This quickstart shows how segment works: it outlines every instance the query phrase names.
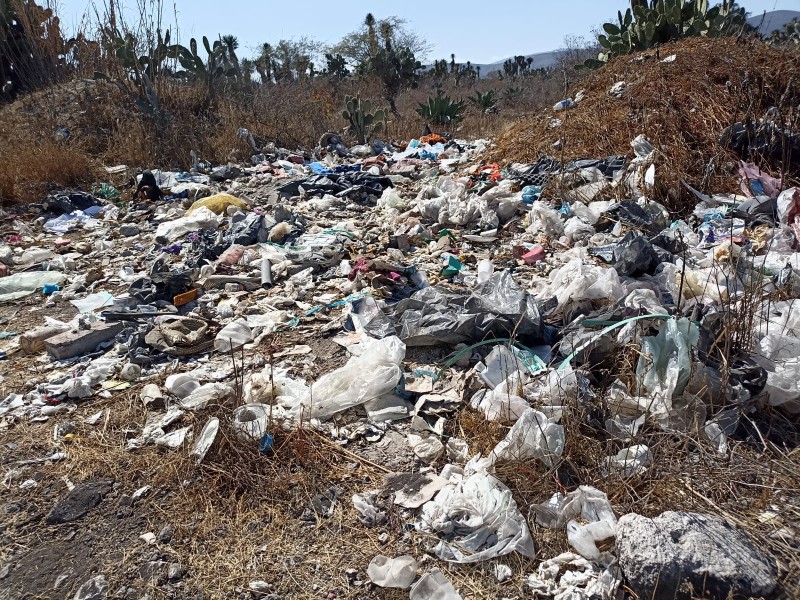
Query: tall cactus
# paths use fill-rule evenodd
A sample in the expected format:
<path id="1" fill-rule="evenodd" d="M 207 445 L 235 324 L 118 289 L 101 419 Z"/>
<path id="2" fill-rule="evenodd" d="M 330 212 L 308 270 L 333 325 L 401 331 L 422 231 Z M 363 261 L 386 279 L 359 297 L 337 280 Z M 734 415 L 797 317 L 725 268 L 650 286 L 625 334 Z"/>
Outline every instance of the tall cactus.
<path id="1" fill-rule="evenodd" d="M 356 136 L 359 144 L 365 144 L 373 135 L 383 131 L 387 114 L 384 109 L 380 109 L 372 113 L 372 103 L 368 100 L 361 100 L 360 95 L 353 96 L 346 96 L 346 108 L 342 113 L 343 118 L 348 122 L 350 133 Z"/>

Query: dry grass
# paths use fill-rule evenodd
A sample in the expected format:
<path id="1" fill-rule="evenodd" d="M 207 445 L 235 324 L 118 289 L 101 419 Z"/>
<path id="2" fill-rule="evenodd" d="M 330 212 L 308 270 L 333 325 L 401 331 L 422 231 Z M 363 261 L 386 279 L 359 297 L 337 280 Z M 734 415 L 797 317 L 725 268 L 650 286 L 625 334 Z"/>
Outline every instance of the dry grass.
<path id="1" fill-rule="evenodd" d="M 187 169 L 191 166 L 190 151 L 195 150 L 201 158 L 216 164 L 249 160 L 253 151 L 235 137 L 240 126 L 289 150 L 313 149 L 325 131 L 343 131 L 345 124 L 340 115 L 345 96 L 358 93 L 381 107 L 381 83 L 371 78 L 332 82 L 322 78 L 263 86 L 223 87 L 210 107 L 203 87 L 172 81 L 159 84 L 162 116 L 149 116 L 136 107 L 136 92 L 106 80 L 78 80 L 47 87 L 0 109 L 0 201 L 38 202 L 48 186 L 67 186 L 90 183 L 100 176 L 95 166 L 121 164 L 136 168 L 168 168 Z M 470 105 L 454 135 L 469 138 L 496 136 L 520 119 L 553 102 L 560 94 L 556 78 L 542 79 L 537 77 L 510 84 L 490 79 L 459 86 L 446 82 L 442 89 L 455 99 L 465 98 L 478 90 L 494 89 L 499 93 L 511 84 L 522 91 L 513 102 L 500 101 L 500 114 L 482 115 Z M 425 124 L 414 109 L 437 91 L 431 81 L 423 81 L 418 88 L 404 91 L 397 100 L 399 114 L 390 116 L 385 138 L 404 141 L 422 135 Z M 67 128 L 71 134 L 67 143 L 58 142 L 52 137 L 57 128 Z"/>
<path id="2" fill-rule="evenodd" d="M 672 210 L 683 210 L 695 206 L 695 201 L 679 182 L 682 177 L 703 191 L 730 192 L 738 188 L 737 157 L 718 140 L 724 129 L 738 120 L 762 118 L 770 107 L 777 107 L 787 127 L 796 131 L 800 122 L 796 107 L 799 94 L 796 74 L 800 65 L 800 53 L 771 48 L 756 40 L 725 38 L 711 39 L 691 38 L 660 47 L 660 59 L 676 53 L 677 59 L 672 63 L 662 63 L 653 55 L 639 63 L 645 53 L 618 58 L 577 84 L 571 93 L 586 89 L 586 96 L 576 109 L 558 113 L 548 110 L 519 124 L 498 140 L 495 158 L 503 162 L 534 161 L 544 155 L 555 155 L 559 159 L 596 158 L 617 154 L 631 155 L 630 141 L 643 132 L 657 149 L 657 188 L 655 196 Z M 783 171 L 790 181 L 797 180 L 799 173 L 787 165 L 770 163 L 761 157 L 752 158 L 772 172 Z M 608 95 L 609 89 L 621 80 L 629 86 L 621 100 Z M 551 128 L 549 123 L 554 116 L 562 119 L 562 126 Z M 559 139 L 563 141 L 563 149 L 557 153 L 552 146 Z"/>

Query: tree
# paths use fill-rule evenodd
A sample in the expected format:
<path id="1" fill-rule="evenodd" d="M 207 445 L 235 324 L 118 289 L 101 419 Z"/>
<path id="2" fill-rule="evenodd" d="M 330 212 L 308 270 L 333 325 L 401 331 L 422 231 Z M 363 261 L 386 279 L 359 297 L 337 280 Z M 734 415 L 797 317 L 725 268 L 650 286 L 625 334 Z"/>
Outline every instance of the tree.
<path id="1" fill-rule="evenodd" d="M 325 53 L 326 66 L 323 72 L 334 80 L 340 81 L 346 78 L 350 75 L 350 71 L 348 70 L 346 61 L 342 55 L 340 54 L 333 55 L 332 53 Z"/>
<path id="2" fill-rule="evenodd" d="M 390 16 L 385 19 L 377 20 L 370 12 L 365 19 L 361 27 L 347 35 L 329 49 L 329 53 L 342 55 L 351 67 L 363 64 L 377 54 L 380 48 L 380 43 L 378 35 L 383 29 L 384 23 L 388 24 L 391 32 L 391 45 L 396 48 L 407 48 L 420 60 L 425 60 L 430 53 L 432 46 L 425 39 L 409 29 L 406 20 L 395 16 Z"/>

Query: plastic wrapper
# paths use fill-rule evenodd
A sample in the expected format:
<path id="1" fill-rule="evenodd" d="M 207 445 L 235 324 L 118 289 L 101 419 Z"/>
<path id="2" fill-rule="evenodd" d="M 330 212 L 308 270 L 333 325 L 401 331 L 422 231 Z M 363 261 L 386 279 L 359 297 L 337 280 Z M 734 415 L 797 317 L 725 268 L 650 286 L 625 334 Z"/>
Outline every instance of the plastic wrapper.
<path id="1" fill-rule="evenodd" d="M 410 600 L 462 600 L 462 597 L 443 573 L 439 569 L 435 568 L 431 572 L 424 575 L 415 583 L 410 592 Z"/>

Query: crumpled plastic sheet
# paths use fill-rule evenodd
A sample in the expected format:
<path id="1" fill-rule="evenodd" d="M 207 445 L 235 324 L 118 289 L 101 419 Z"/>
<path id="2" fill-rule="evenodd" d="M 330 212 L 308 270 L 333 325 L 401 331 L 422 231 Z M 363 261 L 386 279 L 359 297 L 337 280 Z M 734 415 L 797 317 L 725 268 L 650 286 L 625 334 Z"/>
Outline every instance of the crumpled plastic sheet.
<path id="1" fill-rule="evenodd" d="M 352 356 L 344 366 L 323 376 L 312 385 L 310 399 L 299 406 L 306 410 L 306 416 L 313 418 L 325 418 L 391 392 L 399 382 L 402 375 L 401 363 L 405 355 L 406 345 L 394 335 L 380 340 L 368 338 L 361 343 L 361 351 L 358 356 Z"/>
<path id="2" fill-rule="evenodd" d="M 581 259 L 573 259 L 558 269 L 553 270 L 550 275 L 550 283 L 538 292 L 537 296 L 545 298 L 555 297 L 557 301 L 557 306 L 550 315 L 563 315 L 574 305 L 584 300 L 609 300 L 615 303 L 625 297 L 626 293 L 620 281 L 618 273 L 612 268 L 603 268 L 584 264 Z"/>
<path id="3" fill-rule="evenodd" d="M 439 286 L 428 287 L 416 292 L 408 299 L 400 301 L 392 310 L 393 318 L 398 319 L 399 336 L 409 347 L 479 341 L 490 338 L 509 338 L 514 332 L 519 340 L 541 340 L 543 333 L 543 323 L 533 296 L 520 288 L 509 271 L 495 272 L 489 281 L 476 287 L 471 294 L 458 293 Z"/>
<path id="4" fill-rule="evenodd" d="M 582 486 L 568 494 L 557 493 L 546 503 L 530 507 L 536 515 L 536 523 L 549 529 L 561 529 L 566 526 L 568 539 L 573 548 L 587 560 L 601 560 L 601 554 L 595 543 L 615 536 L 617 520 L 606 494 L 590 486 Z"/>
<path id="5" fill-rule="evenodd" d="M 4 277 L 0 277 L 0 303 L 12 301 L 24 297 L 33 293 L 38 289 L 49 283 L 61 285 L 67 280 L 66 274 L 52 271 L 32 271 L 28 272 L 20 272 Z"/>
<path id="6" fill-rule="evenodd" d="M 475 472 L 453 485 L 445 487 L 430 501 L 423 505 L 420 516 L 415 525 L 417 530 L 435 534 L 442 538 L 434 551 L 437 557 L 447 561 L 464 564 L 480 562 L 508 554 L 515 551 L 529 558 L 534 558 L 534 545 L 524 516 L 520 513 L 509 489 L 495 477 L 484 472 Z"/>
<path id="7" fill-rule="evenodd" d="M 537 459 L 549 466 L 553 466 L 558 456 L 562 455 L 565 444 L 565 435 L 563 426 L 554 423 L 542 412 L 532 408 L 528 408 L 510 429 L 505 438 L 498 443 L 488 457 L 488 463 L 493 464 L 500 461 L 510 460 L 525 461 L 531 459 Z"/>
<path id="8" fill-rule="evenodd" d="M 616 597 L 622 578 L 620 568 L 612 564 L 598 564 L 572 553 L 565 553 L 540 563 L 536 574 L 528 575 L 527 583 L 536 597 L 552 598 L 554 600 L 611 600 Z"/>
<path id="9" fill-rule="evenodd" d="M 416 205 L 424 221 L 437 222 L 441 225 L 451 227 L 462 227 L 475 223 L 479 224 L 480 229 L 485 230 L 496 228 L 499 224 L 499 219 L 496 211 L 492 210 L 486 200 L 480 197 L 472 195 L 466 196 L 466 186 L 460 182 L 453 182 L 443 178 L 437 186 L 427 186 L 422 188 L 416 197 Z"/>
<path id="10" fill-rule="evenodd" d="M 654 396 L 661 400 L 670 408 L 672 398 L 679 396 L 683 393 L 691 375 L 692 348 L 697 346 L 699 339 L 699 330 L 696 324 L 685 318 L 666 320 L 657 336 L 643 337 L 641 353 L 636 370 L 636 380 L 640 383 L 640 394 Z"/>

